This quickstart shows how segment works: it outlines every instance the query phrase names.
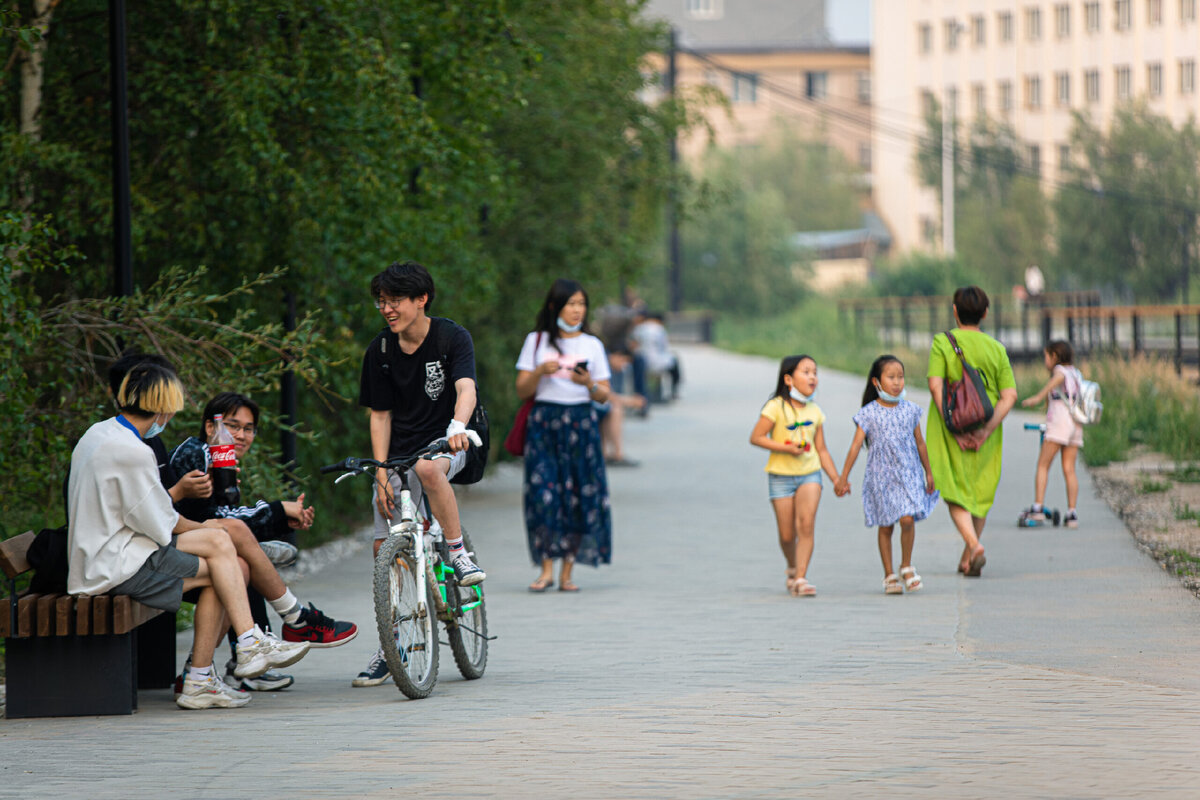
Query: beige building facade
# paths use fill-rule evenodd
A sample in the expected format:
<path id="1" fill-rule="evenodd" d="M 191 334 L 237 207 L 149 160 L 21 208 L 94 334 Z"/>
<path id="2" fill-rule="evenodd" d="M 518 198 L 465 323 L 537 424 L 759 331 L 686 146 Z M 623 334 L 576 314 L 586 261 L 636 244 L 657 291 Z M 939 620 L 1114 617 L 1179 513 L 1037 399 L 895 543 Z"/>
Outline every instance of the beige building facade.
<path id="1" fill-rule="evenodd" d="M 1151 110 L 1181 124 L 1200 111 L 1196 64 L 1200 57 L 1200 26 L 1196 17 L 1200 0 L 874 0 L 872 86 L 875 121 L 872 150 L 876 208 L 890 228 L 898 251 L 941 249 L 943 242 L 939 192 L 919 186 L 914 163 L 918 138 L 925 134 L 924 113 L 930 98 L 952 109 L 962 129 L 981 113 L 1009 124 L 1024 144 L 1027 163 L 1052 187 L 1063 165 L 1073 157 L 1068 144 L 1073 110 L 1089 114 L 1094 122 L 1105 128 L 1118 105 L 1143 97 Z"/>

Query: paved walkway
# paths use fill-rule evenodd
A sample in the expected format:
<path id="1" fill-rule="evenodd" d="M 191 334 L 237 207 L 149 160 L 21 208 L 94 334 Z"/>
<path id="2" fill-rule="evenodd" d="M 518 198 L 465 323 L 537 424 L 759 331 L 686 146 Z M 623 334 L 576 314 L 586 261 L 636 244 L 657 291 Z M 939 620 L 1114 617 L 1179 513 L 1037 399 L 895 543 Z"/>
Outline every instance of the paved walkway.
<path id="1" fill-rule="evenodd" d="M 1037 437 L 1008 424 L 1004 478 L 987 534 L 989 563 L 980 581 L 954 574 L 961 543 L 942 508 L 919 527 L 915 560 L 927 588 L 910 596 L 883 596 L 874 531 L 863 526 L 858 495 L 838 501 L 827 488 L 818 517 L 816 557 L 809 577 L 821 590 L 817 599 L 788 598 L 762 468 L 766 456 L 746 443 L 758 409 L 775 381 L 774 362 L 686 347 L 686 400 L 628 425 L 629 451 L 643 466 L 611 473 L 616 528 L 614 564 L 598 571 L 579 568 L 580 595 L 528 594 L 524 588 L 532 577 L 520 517 L 520 468 L 509 466 L 465 494 L 465 515 L 486 568 L 493 651 L 483 680 L 462 682 L 443 648 L 442 681 L 429 700 L 409 702 L 390 685 L 354 690 L 348 682 L 371 654 L 370 564 L 364 552 L 298 584 L 298 595 L 364 627 L 359 639 L 337 650 L 315 652 L 293 669 L 298 684 L 279 695 L 257 695 L 248 709 L 186 713 L 175 709 L 168 691 L 143 692 L 134 717 L 0 721 L 0 797 L 377 798 L 406 797 L 751 798 L 808 797 L 1195 797 L 1200 789 L 1200 604 L 1143 555 L 1081 474 L 1081 529 L 1018 530 L 1015 512 L 1029 501 Z M 835 462 L 842 463 L 863 378 L 825 373 L 818 393 Z M 1050 481 L 1052 501 L 1062 494 L 1061 474 Z"/>

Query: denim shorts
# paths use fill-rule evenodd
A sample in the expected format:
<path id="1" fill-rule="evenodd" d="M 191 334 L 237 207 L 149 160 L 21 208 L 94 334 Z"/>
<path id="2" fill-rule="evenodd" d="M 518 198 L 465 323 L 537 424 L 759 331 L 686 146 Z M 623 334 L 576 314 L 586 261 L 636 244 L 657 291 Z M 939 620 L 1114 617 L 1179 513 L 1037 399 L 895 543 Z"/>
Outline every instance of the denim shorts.
<path id="1" fill-rule="evenodd" d="M 791 497 L 801 485 L 812 483 L 822 486 L 822 474 L 820 469 L 804 475 L 785 475 L 768 473 L 769 485 L 769 499 L 773 500 Z"/>

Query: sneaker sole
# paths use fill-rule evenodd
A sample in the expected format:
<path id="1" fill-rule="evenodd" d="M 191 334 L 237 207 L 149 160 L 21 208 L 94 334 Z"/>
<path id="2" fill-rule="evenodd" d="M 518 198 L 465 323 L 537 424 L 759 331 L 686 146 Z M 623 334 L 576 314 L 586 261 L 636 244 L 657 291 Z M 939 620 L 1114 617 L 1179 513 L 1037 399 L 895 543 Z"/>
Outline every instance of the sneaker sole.
<path id="1" fill-rule="evenodd" d="M 380 678 L 361 678 L 357 677 L 353 679 L 351 684 L 353 687 L 362 688 L 378 686 L 390 680 L 390 673 Z"/>
<path id="2" fill-rule="evenodd" d="M 295 681 L 293 677 L 289 676 L 284 680 L 267 683 L 262 682 L 260 678 L 253 678 L 239 679 L 231 675 L 228 675 L 225 682 L 232 687 L 252 692 L 271 692 L 283 690 L 293 685 Z"/>
<path id="3" fill-rule="evenodd" d="M 223 696 L 205 695 L 181 695 L 175 702 L 179 707 L 186 710 L 201 710 L 213 708 L 242 708 L 250 702 L 250 697 L 237 700 Z"/>
<path id="4" fill-rule="evenodd" d="M 473 573 L 458 580 L 458 585 L 465 587 L 473 586 L 483 582 L 487 578 L 486 573 L 482 572 Z"/>
<path id="5" fill-rule="evenodd" d="M 291 643 L 305 643 L 309 644 L 311 648 L 328 648 L 337 647 L 347 643 L 354 639 L 358 634 L 358 629 L 356 628 L 353 633 L 341 639 L 326 642 L 322 642 L 305 639 L 290 639 L 284 638 L 284 641 Z M 286 638 L 286 629 L 284 632 Z"/>

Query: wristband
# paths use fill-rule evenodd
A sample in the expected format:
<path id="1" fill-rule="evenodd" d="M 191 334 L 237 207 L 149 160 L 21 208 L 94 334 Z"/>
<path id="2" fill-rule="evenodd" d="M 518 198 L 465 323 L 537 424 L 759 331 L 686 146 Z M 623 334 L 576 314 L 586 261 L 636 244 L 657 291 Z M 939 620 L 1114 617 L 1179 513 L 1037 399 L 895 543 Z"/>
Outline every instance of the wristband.
<path id="1" fill-rule="evenodd" d="M 446 430 L 446 436 L 447 438 L 466 433 L 467 429 L 466 424 L 456 419 L 452 419 Z"/>

